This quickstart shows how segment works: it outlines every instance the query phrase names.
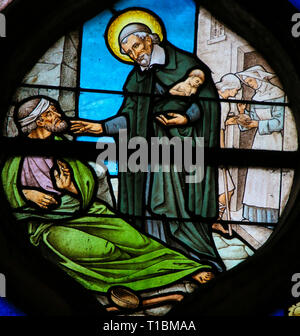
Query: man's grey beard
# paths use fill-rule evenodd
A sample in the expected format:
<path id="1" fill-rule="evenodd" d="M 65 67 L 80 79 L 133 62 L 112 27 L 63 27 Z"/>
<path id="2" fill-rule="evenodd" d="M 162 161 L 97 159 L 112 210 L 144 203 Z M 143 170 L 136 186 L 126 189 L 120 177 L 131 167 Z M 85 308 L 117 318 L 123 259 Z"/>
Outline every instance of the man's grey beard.
<path id="1" fill-rule="evenodd" d="M 151 59 L 151 55 L 144 53 L 146 54 L 141 55 L 137 60 L 137 63 L 142 66 L 144 67 L 148 67 L 150 64 Z"/>
<path id="2" fill-rule="evenodd" d="M 53 125 L 44 125 L 44 128 L 48 131 L 54 133 L 61 133 L 67 129 L 68 127 L 68 125 L 66 121 L 62 120 L 61 119 L 60 123 Z"/>

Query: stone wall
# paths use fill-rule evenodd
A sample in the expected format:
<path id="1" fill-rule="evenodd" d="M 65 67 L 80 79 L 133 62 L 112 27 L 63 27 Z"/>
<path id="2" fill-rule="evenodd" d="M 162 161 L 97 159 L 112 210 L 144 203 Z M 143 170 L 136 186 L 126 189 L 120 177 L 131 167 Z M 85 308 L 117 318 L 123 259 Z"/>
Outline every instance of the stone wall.
<path id="1" fill-rule="evenodd" d="M 17 136 L 18 132 L 13 120 L 14 108 L 17 103 L 31 96 L 40 95 L 44 95 L 52 98 L 58 101 L 65 114 L 69 117 L 75 117 L 76 99 L 76 92 L 70 89 L 77 87 L 77 82 L 79 35 L 79 31 L 73 31 L 60 39 L 44 54 L 29 73 L 24 78 L 23 83 L 27 85 L 32 85 L 32 87 L 19 87 L 16 92 L 13 98 L 12 104 L 8 112 L 7 118 L 4 124 L 3 131 L 4 136 L 13 137 Z M 58 87 L 54 89 L 50 88 L 42 88 L 34 87 L 42 85 Z"/>

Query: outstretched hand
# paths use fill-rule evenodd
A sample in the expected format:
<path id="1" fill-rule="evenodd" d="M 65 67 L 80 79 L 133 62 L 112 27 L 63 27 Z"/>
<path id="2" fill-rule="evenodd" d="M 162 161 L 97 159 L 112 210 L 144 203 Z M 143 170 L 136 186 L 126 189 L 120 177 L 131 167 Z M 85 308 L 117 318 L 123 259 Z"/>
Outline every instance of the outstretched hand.
<path id="1" fill-rule="evenodd" d="M 72 120 L 71 123 L 71 131 L 75 133 L 74 134 L 88 133 L 95 134 L 99 134 L 103 133 L 103 128 L 102 124 L 89 122 L 85 121 L 77 120 Z"/>
<path id="2" fill-rule="evenodd" d="M 161 123 L 166 126 L 178 126 L 185 125 L 188 123 L 188 119 L 187 117 L 183 115 L 178 113 L 173 113 L 171 112 L 166 114 L 171 117 L 173 118 L 169 119 L 168 119 L 162 114 L 156 117 L 157 120 Z"/>

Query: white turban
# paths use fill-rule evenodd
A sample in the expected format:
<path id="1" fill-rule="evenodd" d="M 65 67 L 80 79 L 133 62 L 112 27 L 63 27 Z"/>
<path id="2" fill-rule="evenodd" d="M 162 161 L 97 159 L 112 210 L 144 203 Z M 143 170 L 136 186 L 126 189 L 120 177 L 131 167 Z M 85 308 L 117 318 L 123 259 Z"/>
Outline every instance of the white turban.
<path id="1" fill-rule="evenodd" d="M 50 104 L 51 103 L 47 100 L 43 98 L 42 98 L 39 103 L 31 113 L 26 117 L 19 120 L 20 126 L 23 127 L 24 127 L 30 124 L 36 120 L 41 114 L 47 110 Z"/>

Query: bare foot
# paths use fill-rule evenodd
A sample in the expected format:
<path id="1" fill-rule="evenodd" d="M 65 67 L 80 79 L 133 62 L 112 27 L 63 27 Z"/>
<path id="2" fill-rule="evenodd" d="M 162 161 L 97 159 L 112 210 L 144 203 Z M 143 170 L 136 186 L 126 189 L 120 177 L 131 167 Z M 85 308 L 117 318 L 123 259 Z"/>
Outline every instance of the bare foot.
<path id="1" fill-rule="evenodd" d="M 201 284 L 205 284 L 206 283 L 214 278 L 215 278 L 214 274 L 211 272 L 202 271 L 202 272 L 195 274 L 197 275 L 192 276 L 193 279 L 197 281 Z"/>
<path id="2" fill-rule="evenodd" d="M 225 234 L 228 234 L 229 232 L 229 231 L 225 229 L 222 225 L 223 224 L 218 223 L 214 223 L 212 226 L 213 229 L 221 232 Z"/>

